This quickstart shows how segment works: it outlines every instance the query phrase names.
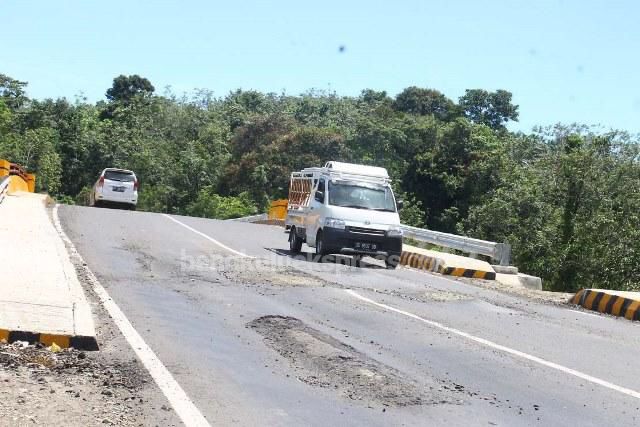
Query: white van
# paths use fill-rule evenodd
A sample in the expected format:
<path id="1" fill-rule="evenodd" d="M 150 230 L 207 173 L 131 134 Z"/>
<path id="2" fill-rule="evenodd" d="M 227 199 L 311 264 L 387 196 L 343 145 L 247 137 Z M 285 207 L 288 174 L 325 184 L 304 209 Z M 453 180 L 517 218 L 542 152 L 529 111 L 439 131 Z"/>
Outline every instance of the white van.
<path id="1" fill-rule="evenodd" d="M 99 206 L 106 203 L 116 204 L 125 206 L 132 210 L 135 210 L 138 198 L 138 181 L 134 171 L 112 168 L 108 168 L 103 170 L 98 179 L 94 185 L 90 194 L 90 206 Z"/>
<path id="2" fill-rule="evenodd" d="M 398 211 L 402 202 L 396 203 L 388 174 L 385 168 L 329 161 L 323 168 L 308 168 L 292 173 L 290 182 L 288 210 L 285 222 L 290 231 L 289 236 L 290 249 L 292 253 L 299 253 L 303 243 L 315 248 L 318 255 L 334 254 L 336 253 L 356 256 L 357 261 L 362 254 L 384 259 L 387 268 L 394 268 L 398 265 L 402 249 L 402 233 Z"/>

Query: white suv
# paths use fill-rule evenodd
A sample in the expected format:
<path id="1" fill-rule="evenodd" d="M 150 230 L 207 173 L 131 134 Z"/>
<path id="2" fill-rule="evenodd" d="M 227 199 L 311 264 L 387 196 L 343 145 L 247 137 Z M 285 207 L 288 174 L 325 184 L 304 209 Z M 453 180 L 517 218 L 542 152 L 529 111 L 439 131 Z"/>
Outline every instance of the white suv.
<path id="1" fill-rule="evenodd" d="M 134 172 L 129 170 L 112 168 L 108 168 L 103 170 L 99 178 L 93 187 L 90 196 L 90 205 L 95 207 L 108 203 L 119 204 L 127 206 L 130 210 L 135 210 L 137 204 L 138 194 L 138 181 Z"/>

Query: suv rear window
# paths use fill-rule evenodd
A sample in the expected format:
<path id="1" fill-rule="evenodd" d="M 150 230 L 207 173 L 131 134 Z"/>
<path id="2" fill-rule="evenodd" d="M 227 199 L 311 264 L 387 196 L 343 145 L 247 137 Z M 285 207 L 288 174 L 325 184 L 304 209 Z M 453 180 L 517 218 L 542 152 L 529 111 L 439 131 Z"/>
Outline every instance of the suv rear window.
<path id="1" fill-rule="evenodd" d="M 111 171 L 107 170 L 109 171 L 105 171 L 104 176 L 105 179 L 123 182 L 133 182 L 134 180 L 134 176 L 133 174 L 129 172 L 117 171 Z"/>

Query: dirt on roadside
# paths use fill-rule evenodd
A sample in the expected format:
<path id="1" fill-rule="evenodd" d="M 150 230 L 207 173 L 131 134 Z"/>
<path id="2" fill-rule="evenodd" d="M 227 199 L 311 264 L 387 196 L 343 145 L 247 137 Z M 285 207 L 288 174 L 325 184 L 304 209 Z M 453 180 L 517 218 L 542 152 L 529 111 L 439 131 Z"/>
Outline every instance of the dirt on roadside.
<path id="1" fill-rule="evenodd" d="M 145 403 L 141 391 L 146 381 L 135 363 L 106 363 L 98 359 L 97 354 L 68 349 L 55 352 L 39 344 L 31 345 L 21 341 L 10 344 L 0 344 L 0 399 L 3 403 L 0 407 L 0 426 L 40 425 L 109 425 L 130 426 L 139 424 L 140 407 Z"/>

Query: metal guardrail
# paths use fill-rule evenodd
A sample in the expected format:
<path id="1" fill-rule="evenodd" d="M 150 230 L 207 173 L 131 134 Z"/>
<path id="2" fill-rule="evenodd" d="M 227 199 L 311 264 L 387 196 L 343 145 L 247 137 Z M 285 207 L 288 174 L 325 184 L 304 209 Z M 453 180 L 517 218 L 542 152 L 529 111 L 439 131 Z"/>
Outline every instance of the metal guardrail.
<path id="1" fill-rule="evenodd" d="M 0 202 L 1 204 L 7 194 L 9 183 L 9 176 L 2 176 L 4 177 L 0 177 Z"/>
<path id="2" fill-rule="evenodd" d="M 405 237 L 442 247 L 458 250 L 465 253 L 472 254 L 476 254 L 488 256 L 501 265 L 509 266 L 511 253 L 511 246 L 507 243 L 498 243 L 440 232 L 413 227 L 405 225 L 401 225 Z M 263 221 L 268 219 L 267 213 L 239 218 L 232 219 L 229 221 L 246 222 L 250 222 Z"/>
<path id="3" fill-rule="evenodd" d="M 401 226 L 405 237 L 439 246 L 458 250 L 465 253 L 472 254 L 478 254 L 488 256 L 501 265 L 510 265 L 511 246 L 507 243 L 499 243 L 450 234 L 429 230 L 403 225 Z"/>
<path id="4" fill-rule="evenodd" d="M 230 221 L 243 222 L 251 222 L 267 220 L 269 216 L 265 213 L 263 214 L 249 216 L 238 218 L 230 219 Z"/>

